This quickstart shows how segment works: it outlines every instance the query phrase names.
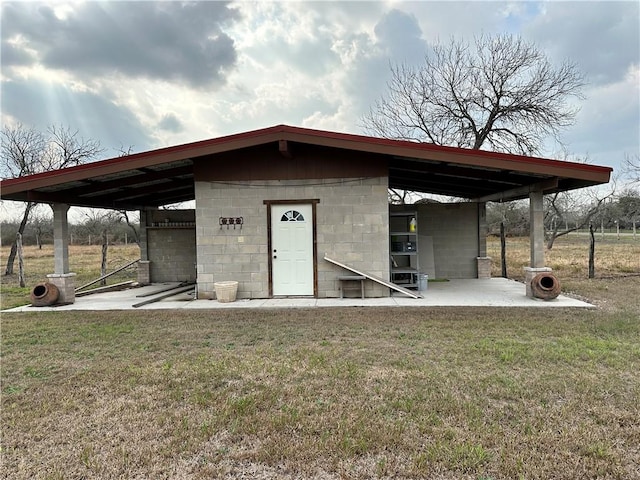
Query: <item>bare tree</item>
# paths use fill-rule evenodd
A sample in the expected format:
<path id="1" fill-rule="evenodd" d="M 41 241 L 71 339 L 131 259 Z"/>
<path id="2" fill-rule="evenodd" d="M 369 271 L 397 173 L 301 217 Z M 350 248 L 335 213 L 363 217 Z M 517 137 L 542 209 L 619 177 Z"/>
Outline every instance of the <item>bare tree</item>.
<path id="1" fill-rule="evenodd" d="M 6 178 L 14 178 L 28 175 L 42 171 L 42 164 L 45 154 L 47 143 L 43 134 L 32 128 L 27 128 L 20 125 L 14 128 L 5 126 L 2 130 L 2 141 L 1 145 L 2 163 L 2 175 Z"/>
<path id="2" fill-rule="evenodd" d="M 596 216 L 602 213 L 607 201 L 615 196 L 615 185 L 605 193 L 599 193 L 594 189 L 587 195 L 586 199 L 578 197 L 575 192 L 557 192 L 551 195 L 545 196 L 545 223 L 550 227 L 546 230 L 547 238 L 546 248 L 551 250 L 556 239 L 575 231 L 588 227 Z"/>
<path id="3" fill-rule="evenodd" d="M 625 223 L 627 227 L 630 225 L 635 239 L 637 232 L 637 226 L 640 221 L 640 190 L 629 189 L 619 194 L 621 195 L 617 198 L 618 210 L 620 214 L 620 219 Z"/>
<path id="4" fill-rule="evenodd" d="M 133 145 L 129 145 L 126 149 L 122 143 L 118 149 L 117 148 L 118 156 L 119 157 L 121 157 L 131 155 L 133 152 Z"/>
<path id="5" fill-rule="evenodd" d="M 403 205 L 407 203 L 408 197 L 410 192 L 405 190 L 389 188 L 388 191 L 388 203 L 395 205 Z"/>
<path id="6" fill-rule="evenodd" d="M 447 44 L 436 44 L 421 66 L 392 65 L 388 91 L 361 120 L 367 133 L 384 137 L 476 149 L 485 149 L 529 155 L 537 153 L 545 139 L 550 136 L 557 139 L 561 130 L 573 123 L 577 110 L 568 103 L 572 97 L 580 98 L 585 79 L 574 64 L 566 62 L 556 68 L 536 46 L 510 34 L 476 37 L 473 45 L 453 39 Z"/>
<path id="7" fill-rule="evenodd" d="M 73 130 L 68 127 L 54 126 L 49 127 L 46 134 L 19 124 L 13 127 L 5 126 L 0 133 L 1 137 L 0 156 L 0 171 L 3 176 L 10 178 L 14 178 L 57 169 L 78 165 L 92 160 L 102 152 L 99 142 L 92 140 L 86 140 L 80 137 L 77 130 Z M 27 201 L 18 233 L 23 233 L 34 204 Z M 8 258 L 4 275 L 12 275 L 16 252 L 16 244 L 14 243 Z"/>
<path id="8" fill-rule="evenodd" d="M 2 158 L 2 175 L 13 178 L 32 174 L 41 171 L 42 163 L 46 150 L 46 142 L 42 133 L 32 129 L 27 129 L 19 125 L 15 128 L 3 127 L 0 150 Z M 17 232 L 21 237 L 26 226 L 30 213 L 34 206 L 33 202 L 26 202 L 22 218 Z M 13 267 L 17 250 L 17 243 L 13 242 L 6 267 L 5 275 L 13 274 Z"/>
<path id="9" fill-rule="evenodd" d="M 82 164 L 94 159 L 104 151 L 97 140 L 85 139 L 79 136 L 79 131 L 70 129 L 69 127 L 51 126 L 48 130 L 49 136 L 48 163 L 48 170 L 59 169 Z"/>
<path id="10" fill-rule="evenodd" d="M 629 175 L 633 182 L 640 183 L 640 154 L 636 153 L 637 154 L 625 154 L 625 158 L 623 166 L 624 172 Z"/>
<path id="11" fill-rule="evenodd" d="M 87 244 L 96 244 L 101 238 L 103 230 L 112 232 L 117 225 L 121 223 L 122 219 L 119 211 L 112 210 L 91 208 L 84 208 L 82 211 L 82 220 L 74 226 L 79 238 L 84 238 Z"/>
<path id="12" fill-rule="evenodd" d="M 133 232 L 134 238 L 135 243 L 139 245 L 140 241 L 139 226 L 135 224 L 135 220 L 131 219 L 128 212 L 123 210 L 124 211 L 119 211 L 122 220 L 124 220 L 127 225 L 131 230 Z"/>
<path id="13" fill-rule="evenodd" d="M 121 219 L 124 220 L 127 225 L 130 228 L 134 235 L 135 243 L 140 244 L 139 230 L 130 218 L 129 213 L 125 210 L 118 210 L 119 214 L 121 215 Z M 133 151 L 133 146 L 129 145 L 126 149 L 122 143 L 118 151 L 118 156 L 121 157 L 130 155 Z"/>
<path id="14" fill-rule="evenodd" d="M 602 217 L 603 213 L 615 197 L 617 188 L 617 179 L 614 177 L 608 187 L 599 187 L 589 188 L 582 191 L 564 191 L 545 196 L 544 201 L 544 214 L 546 245 L 547 249 L 552 249 L 556 239 L 578 230 L 585 229 L 598 217 Z M 575 157 L 565 150 L 564 155 L 564 160 L 582 163 L 589 163 L 589 156 Z"/>
<path id="15" fill-rule="evenodd" d="M 51 217 L 46 215 L 42 210 L 37 208 L 39 205 L 35 205 L 31 212 L 31 218 L 29 222 L 29 225 L 33 231 L 38 249 L 42 249 L 43 237 L 46 235 L 51 235 L 53 228 L 53 223 Z"/>
<path id="16" fill-rule="evenodd" d="M 500 225 L 503 224 L 505 229 L 505 234 L 508 236 L 512 235 L 519 236 L 526 235 L 529 230 L 529 210 L 526 201 L 520 200 L 501 203 L 491 203 L 487 205 L 487 214 L 486 219 L 490 234 L 496 235 L 499 233 Z"/>

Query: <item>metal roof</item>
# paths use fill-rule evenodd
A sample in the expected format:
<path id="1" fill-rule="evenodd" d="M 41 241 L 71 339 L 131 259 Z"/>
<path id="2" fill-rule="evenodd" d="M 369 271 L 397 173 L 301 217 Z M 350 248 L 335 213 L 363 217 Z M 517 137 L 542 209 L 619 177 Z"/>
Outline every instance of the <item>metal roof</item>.
<path id="1" fill-rule="evenodd" d="M 206 157 L 207 162 L 216 162 L 216 155 L 248 148 L 272 144 L 277 152 L 284 142 L 293 146 L 297 144 L 373 154 L 386 158 L 388 165 L 389 187 L 427 193 L 431 193 L 482 201 L 497 201 L 524 198 L 535 188 L 542 188 L 545 193 L 580 188 L 609 182 L 612 169 L 608 167 L 508 154 L 458 148 L 278 125 L 273 127 L 181 145 L 164 148 L 8 180 L 0 182 L 1 199 L 50 203 L 66 203 L 70 205 L 132 210 L 191 200 L 195 199 L 193 164 L 200 158 Z"/>

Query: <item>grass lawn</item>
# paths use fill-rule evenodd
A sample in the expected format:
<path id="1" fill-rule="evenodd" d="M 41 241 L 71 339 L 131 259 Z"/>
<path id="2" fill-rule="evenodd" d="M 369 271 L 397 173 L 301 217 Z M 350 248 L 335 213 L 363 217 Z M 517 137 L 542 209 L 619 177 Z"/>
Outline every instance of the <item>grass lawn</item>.
<path id="1" fill-rule="evenodd" d="M 427 309 L 373 308 L 181 311 L 53 312 L 2 315 L 1 477 L 18 479 L 143 478 L 283 478 L 354 479 L 377 478 L 511 479 L 640 478 L 640 277 L 609 267 L 612 278 L 585 279 L 579 275 L 560 276 L 564 288 L 595 302 L 600 309 L 431 308 Z M 558 261 L 557 271 L 571 268 L 571 260 Z"/>

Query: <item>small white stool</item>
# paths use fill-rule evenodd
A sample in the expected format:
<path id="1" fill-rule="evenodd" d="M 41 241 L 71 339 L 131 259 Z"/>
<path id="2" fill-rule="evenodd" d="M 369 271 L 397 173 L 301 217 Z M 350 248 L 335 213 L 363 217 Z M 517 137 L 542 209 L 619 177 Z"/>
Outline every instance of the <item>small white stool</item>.
<path id="1" fill-rule="evenodd" d="M 339 276 L 338 279 L 341 283 L 340 292 L 340 299 L 344 298 L 344 289 L 354 290 L 358 290 L 358 286 L 351 286 L 348 282 L 360 282 L 359 288 L 361 293 L 361 298 L 364 299 L 365 297 L 364 282 L 367 278 L 365 276 L 355 275 L 350 276 Z"/>

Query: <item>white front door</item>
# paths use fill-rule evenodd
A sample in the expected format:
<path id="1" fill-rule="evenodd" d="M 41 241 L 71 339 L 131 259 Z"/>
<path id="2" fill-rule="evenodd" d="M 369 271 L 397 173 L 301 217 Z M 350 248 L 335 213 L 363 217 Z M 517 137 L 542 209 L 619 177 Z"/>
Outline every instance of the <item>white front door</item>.
<path id="1" fill-rule="evenodd" d="M 300 296 L 314 295 L 313 244 L 312 204 L 285 205 L 273 204 L 271 208 L 271 242 L 273 295 Z"/>

